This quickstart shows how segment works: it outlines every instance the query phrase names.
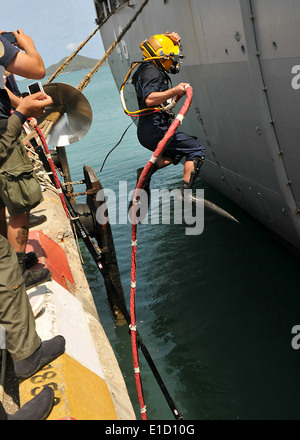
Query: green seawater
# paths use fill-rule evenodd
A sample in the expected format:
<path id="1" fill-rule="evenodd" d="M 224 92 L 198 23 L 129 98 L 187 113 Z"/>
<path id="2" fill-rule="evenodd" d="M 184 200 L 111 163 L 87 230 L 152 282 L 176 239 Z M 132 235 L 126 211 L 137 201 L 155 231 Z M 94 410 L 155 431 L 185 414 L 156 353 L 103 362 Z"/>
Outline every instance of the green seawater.
<path id="1" fill-rule="evenodd" d="M 138 230 L 136 317 L 139 331 L 168 390 L 186 420 L 202 420 L 299 419 L 300 369 L 300 351 L 292 349 L 292 328 L 300 322 L 299 260 L 284 248 L 252 218 L 200 179 L 196 187 L 205 189 L 205 197 L 227 210 L 240 221 L 239 225 L 205 211 L 205 226 L 203 234 L 196 236 L 186 236 L 184 225 L 141 225 Z M 131 126 L 121 144 L 109 157 L 102 173 L 99 172 L 105 156 L 117 142 L 131 121 L 122 111 L 118 92 L 108 66 L 103 66 L 84 91 L 93 109 L 93 123 L 87 135 L 80 142 L 66 147 L 73 181 L 83 178 L 82 169 L 84 164 L 91 166 L 97 174 L 104 188 L 110 188 L 118 193 L 119 181 L 127 181 L 129 190 L 134 188 L 137 168 L 146 164 L 151 154 L 138 144 L 135 125 Z M 111 313 L 101 275 L 85 248 L 81 245 L 85 272 L 90 285 L 102 324 L 114 350 L 125 379 L 136 414 L 140 418 L 132 365 L 131 344 L 127 326 L 116 326 Z M 140 352 L 141 373 L 149 420 L 174 420 L 173 416 L 146 362 Z M 129 305 L 130 276 L 131 225 L 113 225 L 112 229 L 125 296 Z M 159 171 L 152 179 L 152 188 L 177 188 L 181 180 L 182 165 Z M 61 75 L 55 80 L 76 86 L 87 72 L 75 72 Z M 23 81 L 18 84 L 24 92 L 27 82 Z M 77 203 L 85 203 L 85 197 L 77 197 Z M 76 186 L 76 192 L 84 191 L 85 186 Z"/>

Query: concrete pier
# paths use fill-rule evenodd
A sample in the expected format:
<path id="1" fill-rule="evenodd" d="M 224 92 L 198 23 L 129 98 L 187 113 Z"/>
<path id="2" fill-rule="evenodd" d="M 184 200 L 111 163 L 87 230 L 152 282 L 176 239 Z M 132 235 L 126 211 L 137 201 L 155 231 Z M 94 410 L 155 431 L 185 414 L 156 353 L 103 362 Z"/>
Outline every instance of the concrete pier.
<path id="1" fill-rule="evenodd" d="M 87 280 L 84 273 L 73 232 L 56 190 L 47 188 L 43 193 L 45 199 L 33 212 L 37 215 L 44 214 L 48 217 L 46 222 L 30 230 L 27 251 L 34 250 L 40 256 L 38 265 L 47 267 L 52 273 L 52 280 L 28 292 L 31 301 L 43 303 L 40 311 L 36 318 L 36 329 L 42 340 L 47 340 L 58 334 L 62 334 L 66 340 L 66 353 L 32 377 L 19 383 L 19 403 L 21 407 L 46 385 L 52 386 L 55 392 L 55 405 L 48 419 L 63 419 L 74 418 L 80 420 L 135 420 L 135 416 L 125 383 L 113 350 L 101 324 Z M 6 402 L 11 411 L 15 410 L 11 401 L 18 400 L 7 395 Z"/>

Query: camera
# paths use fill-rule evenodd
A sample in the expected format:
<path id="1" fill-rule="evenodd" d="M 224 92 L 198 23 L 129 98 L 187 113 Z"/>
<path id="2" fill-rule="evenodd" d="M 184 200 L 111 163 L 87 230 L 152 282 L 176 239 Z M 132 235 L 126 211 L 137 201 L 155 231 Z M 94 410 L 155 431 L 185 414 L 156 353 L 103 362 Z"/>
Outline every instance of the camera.
<path id="1" fill-rule="evenodd" d="M 27 87 L 29 94 L 32 94 L 40 92 L 44 92 L 41 82 L 38 81 L 38 82 L 33 83 L 27 86 Z"/>
<path id="2" fill-rule="evenodd" d="M 16 39 L 15 35 L 11 32 L 5 32 L 1 34 L 5 39 L 6 39 L 12 44 L 16 43 Z"/>

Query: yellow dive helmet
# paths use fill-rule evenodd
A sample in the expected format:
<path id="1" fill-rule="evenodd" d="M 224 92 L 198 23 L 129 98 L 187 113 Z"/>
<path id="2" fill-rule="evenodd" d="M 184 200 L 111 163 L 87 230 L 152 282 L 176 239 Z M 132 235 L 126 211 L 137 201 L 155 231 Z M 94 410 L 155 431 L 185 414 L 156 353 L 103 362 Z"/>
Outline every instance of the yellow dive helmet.
<path id="1" fill-rule="evenodd" d="M 145 58 L 151 60 L 158 67 L 166 71 L 174 74 L 179 72 L 180 68 L 180 47 L 174 44 L 172 40 L 166 35 L 162 34 L 157 34 L 144 41 L 140 45 L 141 49 Z"/>

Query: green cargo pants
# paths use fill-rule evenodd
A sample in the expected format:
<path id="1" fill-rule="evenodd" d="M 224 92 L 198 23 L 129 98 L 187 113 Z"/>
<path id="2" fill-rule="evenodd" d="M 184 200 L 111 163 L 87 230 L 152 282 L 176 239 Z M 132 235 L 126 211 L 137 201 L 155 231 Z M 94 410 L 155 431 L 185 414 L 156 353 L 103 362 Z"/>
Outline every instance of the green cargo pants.
<path id="1" fill-rule="evenodd" d="M 16 216 L 28 212 L 39 204 L 43 200 L 40 185 L 35 175 L 34 170 L 27 153 L 22 143 L 20 135 L 21 128 L 19 127 L 20 121 L 17 115 L 12 115 L 8 120 L 6 128 L 0 129 L 1 140 L 0 147 L 0 209 L 6 206 L 10 215 Z"/>
<path id="2" fill-rule="evenodd" d="M 4 237 L 0 235 L 0 324 L 6 329 L 6 344 L 8 352 L 10 353 L 14 363 L 27 358 L 40 346 L 41 342 L 35 328 L 35 321 L 25 288 L 25 284 L 19 266 L 16 254 L 9 242 Z"/>

